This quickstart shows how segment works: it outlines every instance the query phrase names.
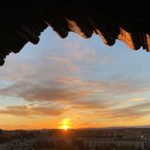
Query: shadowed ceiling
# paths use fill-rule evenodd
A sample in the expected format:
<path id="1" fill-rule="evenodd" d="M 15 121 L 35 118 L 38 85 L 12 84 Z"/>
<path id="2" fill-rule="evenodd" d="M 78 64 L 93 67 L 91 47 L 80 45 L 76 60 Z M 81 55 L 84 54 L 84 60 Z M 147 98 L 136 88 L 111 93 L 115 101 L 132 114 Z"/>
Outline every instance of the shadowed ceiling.
<path id="1" fill-rule="evenodd" d="M 69 32 L 74 32 L 85 38 L 90 38 L 93 34 L 97 34 L 100 36 L 104 43 L 110 46 L 114 45 L 117 39 L 123 42 L 130 48 L 136 50 L 142 48 L 149 52 L 150 50 L 150 32 L 149 11 L 148 4 L 145 0 L 138 2 L 132 4 L 129 0 L 124 1 L 112 0 L 114 1 L 102 0 L 62 0 L 39 0 L 23 1 L 15 0 L 12 2 L 4 2 L 0 7 L 0 21 L 1 19 L 0 28 L 0 65 L 4 64 L 6 56 L 11 52 L 18 53 L 23 47 L 26 43 L 30 42 L 34 44 L 38 43 L 40 39 L 40 35 L 49 25 L 60 37 L 64 38 L 67 37 Z"/>

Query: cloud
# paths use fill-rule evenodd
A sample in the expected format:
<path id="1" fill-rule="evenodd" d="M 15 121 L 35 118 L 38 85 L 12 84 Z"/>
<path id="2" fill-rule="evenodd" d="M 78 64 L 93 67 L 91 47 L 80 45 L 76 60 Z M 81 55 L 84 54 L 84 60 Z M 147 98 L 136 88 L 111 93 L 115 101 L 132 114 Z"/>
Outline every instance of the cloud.
<path id="1" fill-rule="evenodd" d="M 63 84 L 56 80 L 54 82 L 53 78 L 52 80 L 47 80 L 46 82 L 48 83 L 43 83 L 42 81 L 37 84 L 36 82 L 36 84 L 25 82 L 18 82 L 6 88 L 1 89 L 0 94 L 4 96 L 13 96 L 22 98 L 28 101 L 66 101 L 72 101 L 93 93 L 94 92 L 88 89 L 80 88 L 75 89 L 72 87 L 73 88 L 69 88 L 69 85 Z M 74 86 L 73 83 L 72 85 Z"/>
<path id="2" fill-rule="evenodd" d="M 62 108 L 49 107 L 47 106 L 43 107 L 39 107 L 23 106 L 9 106 L 4 109 L 0 109 L 0 114 L 12 115 L 19 116 L 29 117 L 32 116 L 58 116 L 64 113 L 66 110 Z"/>
<path id="3" fill-rule="evenodd" d="M 30 103 L 36 103 L 40 106 L 43 103 L 47 102 L 50 106 L 54 104 L 59 105 L 57 106 L 62 106 L 68 109 L 68 112 L 72 113 L 78 111 L 81 113 L 88 111 L 92 113 L 97 112 L 95 111 L 100 111 L 100 114 L 96 113 L 97 117 L 106 118 L 111 114 L 110 110 L 112 106 L 109 101 L 113 101 L 112 96 L 112 94 L 115 95 L 115 91 L 118 92 L 117 89 L 122 90 L 126 89 L 127 86 L 123 84 L 117 83 L 113 87 L 112 83 L 103 82 L 99 81 L 95 81 L 81 80 L 80 78 L 68 77 L 54 77 L 56 78 L 52 78 L 39 80 L 37 84 L 34 80 L 35 79 L 31 80 L 22 82 L 23 81 L 18 81 L 14 84 L 10 86 L 7 88 L 3 88 L 0 92 L 1 95 L 8 96 L 12 96 L 20 98 L 25 100 Z M 109 113 L 105 113 L 103 112 L 108 112 Z M 114 91 L 114 93 L 111 92 Z"/>
<path id="4" fill-rule="evenodd" d="M 149 108 L 150 104 L 150 102 L 146 102 L 144 103 L 143 103 L 135 105 L 128 107 L 131 109 L 146 109 L 150 110 L 150 106 Z"/>
<path id="5" fill-rule="evenodd" d="M 78 65 L 73 64 L 73 62 L 69 59 L 65 57 L 58 56 L 56 55 L 57 56 L 53 56 L 51 57 L 50 55 L 49 59 L 48 57 L 49 61 L 53 62 L 51 64 L 53 68 L 59 68 L 61 70 L 73 73 L 78 73 L 80 71 L 78 67 L 76 66 Z"/>
<path id="6" fill-rule="evenodd" d="M 115 101 L 116 97 L 116 95 L 119 96 L 125 95 L 131 93 L 136 89 L 134 88 L 129 86 L 128 83 L 117 83 L 102 81 L 85 80 L 75 77 L 58 76 L 55 77 L 47 76 L 43 79 L 39 78 L 38 79 L 34 77 L 30 76 L 32 77 L 30 79 L 26 78 L 22 80 L 18 80 L 13 84 L 7 87 L 3 88 L 1 88 L 0 93 L 1 96 L 11 96 L 23 99 L 28 102 L 39 103 L 40 106 L 42 102 L 43 103 L 47 102 L 50 104 L 48 105 L 57 104 L 63 106 L 68 107 L 77 111 L 85 111 L 90 110 L 94 111 L 98 110 L 102 110 L 105 112 L 104 117 L 106 113 L 106 118 L 112 115 L 112 117 L 116 117 L 117 115 L 121 117 L 127 116 L 123 111 L 119 110 L 112 110 L 113 113 L 111 113 L 111 107 L 114 107 L 114 102 L 116 107 L 119 103 Z M 135 113 L 127 110 L 129 112 L 136 115 Z M 41 72 L 37 72 L 36 76 Z"/>
<path id="7" fill-rule="evenodd" d="M 146 100 L 145 98 L 130 98 L 128 101 L 136 102 L 140 102 Z"/>
<path id="8" fill-rule="evenodd" d="M 150 107 L 149 109 L 150 102 L 145 102 L 147 103 L 143 103 L 130 106 L 124 108 L 112 109 L 109 110 L 105 112 L 106 116 L 106 117 L 116 119 L 121 119 L 125 120 L 123 119 L 128 120 L 133 119 L 133 120 L 137 119 L 137 120 L 146 116 L 150 114 Z"/>
<path id="9" fill-rule="evenodd" d="M 70 101 L 68 100 L 72 101 L 80 98 L 91 93 L 90 91 L 80 90 L 75 91 L 62 89 L 45 88 L 34 88 L 36 89 L 32 88 L 34 89 L 29 89 L 18 94 L 20 95 L 17 96 L 24 98 L 25 100 L 34 101 Z"/>
<path id="10" fill-rule="evenodd" d="M 92 110 L 96 111 L 94 110 L 101 110 L 99 109 L 104 110 L 109 108 L 109 106 L 106 102 L 102 101 L 98 101 L 97 99 L 97 101 L 93 100 L 94 101 L 90 100 L 81 100 L 83 101 L 79 100 L 81 101 L 76 101 L 71 103 L 71 108 L 74 109 L 82 111 L 86 111 L 87 109 L 87 111 L 91 110 L 94 111 Z"/>
<path id="11" fill-rule="evenodd" d="M 97 59 L 95 59 L 96 55 L 96 49 L 93 48 L 89 46 L 83 45 L 82 40 L 78 40 L 76 41 L 68 41 L 65 45 L 64 43 L 64 47 L 68 52 L 66 56 L 68 58 L 69 58 L 75 62 L 90 64 L 93 64 L 97 62 Z"/>

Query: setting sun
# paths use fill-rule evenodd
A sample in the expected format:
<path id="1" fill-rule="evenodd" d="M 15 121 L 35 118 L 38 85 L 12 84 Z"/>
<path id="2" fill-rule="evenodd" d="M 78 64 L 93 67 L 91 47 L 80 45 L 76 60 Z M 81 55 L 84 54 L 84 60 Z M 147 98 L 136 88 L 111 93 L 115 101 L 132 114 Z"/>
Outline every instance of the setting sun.
<path id="1" fill-rule="evenodd" d="M 69 118 L 67 118 L 63 119 L 60 123 L 60 124 L 59 128 L 65 130 L 69 130 L 67 129 L 71 128 L 71 122 Z"/>
<path id="2" fill-rule="evenodd" d="M 62 129 L 67 130 L 70 128 L 66 125 L 65 124 L 62 128 Z"/>

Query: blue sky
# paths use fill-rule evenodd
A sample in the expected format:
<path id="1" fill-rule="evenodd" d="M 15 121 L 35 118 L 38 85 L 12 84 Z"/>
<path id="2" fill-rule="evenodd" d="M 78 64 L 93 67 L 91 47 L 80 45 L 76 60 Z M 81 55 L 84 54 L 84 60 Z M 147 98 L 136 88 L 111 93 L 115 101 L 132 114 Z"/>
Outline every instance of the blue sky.
<path id="1" fill-rule="evenodd" d="M 61 127 L 63 122 L 67 122 L 71 128 L 92 127 L 124 126 L 143 125 L 150 124 L 150 111 L 149 107 L 150 101 L 150 96 L 149 92 L 150 88 L 149 82 L 150 72 L 149 66 L 150 62 L 150 54 L 142 50 L 136 51 L 129 49 L 124 43 L 117 41 L 113 47 L 109 47 L 103 44 L 99 36 L 95 35 L 89 39 L 82 38 L 76 34 L 70 33 L 66 39 L 62 39 L 54 32 L 49 28 L 41 35 L 41 39 L 38 45 L 33 45 L 29 43 L 17 54 L 12 54 L 7 57 L 5 65 L 0 68 L 0 128 L 11 129 L 22 128 L 26 129 L 39 128 L 57 128 Z"/>

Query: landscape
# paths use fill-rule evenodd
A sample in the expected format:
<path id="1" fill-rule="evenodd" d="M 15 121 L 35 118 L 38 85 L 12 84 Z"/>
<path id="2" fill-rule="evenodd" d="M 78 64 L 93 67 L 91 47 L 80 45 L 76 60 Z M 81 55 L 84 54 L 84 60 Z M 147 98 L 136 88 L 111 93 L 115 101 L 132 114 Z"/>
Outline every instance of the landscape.
<path id="1" fill-rule="evenodd" d="M 127 128 L 114 128 L 92 129 L 66 129 L 68 128 L 60 129 L 54 129 L 32 130 L 14 130 L 10 131 L 6 130 L 0 130 L 0 150 L 149 150 L 150 148 L 150 128 L 140 128 L 132 127 L 134 128 L 129 128 L 125 127 Z"/>
<path id="2" fill-rule="evenodd" d="M 0 16 L 1 23 L 0 24 L 0 150 L 150 150 L 150 79 L 150 36 L 149 3 L 145 0 L 132 3 L 128 0 L 122 2 L 115 0 L 111 1 L 107 0 L 38 0 L 22 1 L 19 0 L 1 3 Z"/>

